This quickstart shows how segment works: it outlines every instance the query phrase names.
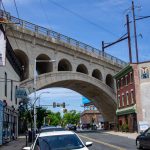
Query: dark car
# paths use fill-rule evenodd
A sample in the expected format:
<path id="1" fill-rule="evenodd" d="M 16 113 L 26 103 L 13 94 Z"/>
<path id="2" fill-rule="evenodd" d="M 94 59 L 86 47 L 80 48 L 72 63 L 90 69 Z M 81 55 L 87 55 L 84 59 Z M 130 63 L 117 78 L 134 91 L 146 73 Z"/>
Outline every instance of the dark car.
<path id="1" fill-rule="evenodd" d="M 82 129 L 90 129 L 91 127 L 92 126 L 88 123 L 86 124 L 82 124 Z"/>
<path id="2" fill-rule="evenodd" d="M 71 130 L 76 131 L 76 125 L 70 124 L 67 126 L 68 130 Z"/>
<path id="3" fill-rule="evenodd" d="M 136 145 L 138 149 L 145 148 L 150 149 L 150 128 L 147 129 L 147 130 L 142 133 L 138 136 L 137 135 L 136 141 Z"/>

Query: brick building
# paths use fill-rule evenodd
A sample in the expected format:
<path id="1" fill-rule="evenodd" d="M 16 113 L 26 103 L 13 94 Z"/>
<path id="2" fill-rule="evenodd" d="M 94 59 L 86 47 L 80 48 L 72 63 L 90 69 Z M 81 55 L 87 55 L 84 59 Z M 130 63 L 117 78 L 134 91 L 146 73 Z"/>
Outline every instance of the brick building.
<path id="1" fill-rule="evenodd" d="M 130 64 L 127 66 L 114 76 L 116 80 L 117 92 L 117 109 L 116 114 L 118 118 L 119 131 L 120 130 L 125 130 L 131 132 L 138 131 L 138 126 L 140 121 L 147 121 L 150 125 L 150 120 L 148 116 L 150 115 L 150 110 L 147 108 L 150 108 L 150 100 L 149 102 L 150 96 L 150 81 L 149 74 L 150 66 L 150 62 L 142 62 L 144 63 L 134 64 Z"/>

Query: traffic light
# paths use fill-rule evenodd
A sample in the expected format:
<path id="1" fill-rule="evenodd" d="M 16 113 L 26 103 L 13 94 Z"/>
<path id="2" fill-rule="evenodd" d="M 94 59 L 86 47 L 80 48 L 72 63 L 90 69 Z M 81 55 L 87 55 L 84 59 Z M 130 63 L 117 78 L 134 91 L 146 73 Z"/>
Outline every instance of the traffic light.
<path id="1" fill-rule="evenodd" d="M 63 109 L 63 113 L 67 113 L 67 109 Z"/>
<path id="2" fill-rule="evenodd" d="M 62 105 L 63 108 L 65 108 L 65 102 L 63 102 Z"/>
<path id="3" fill-rule="evenodd" d="M 56 102 L 53 102 L 53 108 L 56 108 Z"/>

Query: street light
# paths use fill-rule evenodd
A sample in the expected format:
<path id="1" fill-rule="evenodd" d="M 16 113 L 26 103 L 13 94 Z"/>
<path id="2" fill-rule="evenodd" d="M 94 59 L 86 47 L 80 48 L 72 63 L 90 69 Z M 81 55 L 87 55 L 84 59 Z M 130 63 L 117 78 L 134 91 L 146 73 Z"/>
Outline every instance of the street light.
<path id="1" fill-rule="evenodd" d="M 34 113 L 33 111 L 34 117 L 34 130 L 36 133 L 36 100 L 37 102 L 36 93 L 36 78 L 37 74 L 36 69 L 36 63 L 39 62 L 54 62 L 57 60 L 36 60 L 35 58 L 34 67 L 34 98 L 33 105 Z"/>

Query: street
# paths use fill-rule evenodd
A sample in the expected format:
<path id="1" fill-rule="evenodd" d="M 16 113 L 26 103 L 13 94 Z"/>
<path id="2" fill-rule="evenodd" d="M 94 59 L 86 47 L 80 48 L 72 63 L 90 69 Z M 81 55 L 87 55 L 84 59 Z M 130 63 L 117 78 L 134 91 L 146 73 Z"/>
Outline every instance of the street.
<path id="1" fill-rule="evenodd" d="M 96 131 L 90 132 L 84 131 L 86 132 L 82 132 L 78 133 L 81 139 L 85 142 L 89 141 L 93 142 L 93 143 L 92 147 L 89 147 L 89 150 L 136 150 L 135 140 L 127 137 L 124 137 L 116 135 L 112 135 L 101 131 L 101 132 Z"/>

